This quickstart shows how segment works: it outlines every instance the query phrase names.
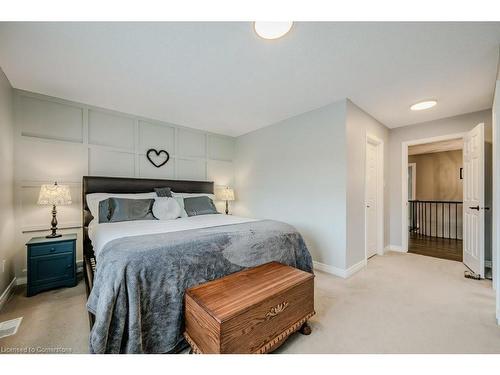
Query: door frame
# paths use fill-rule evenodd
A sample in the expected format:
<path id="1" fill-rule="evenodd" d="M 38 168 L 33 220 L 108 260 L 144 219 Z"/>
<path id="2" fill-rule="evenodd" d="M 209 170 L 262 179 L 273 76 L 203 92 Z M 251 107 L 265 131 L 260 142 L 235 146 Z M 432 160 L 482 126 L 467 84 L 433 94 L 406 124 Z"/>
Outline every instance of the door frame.
<path id="1" fill-rule="evenodd" d="M 500 269 L 500 231 L 498 228 L 500 224 L 500 137 L 500 80 L 497 79 L 493 104 L 492 109 L 492 139 L 493 143 L 492 164 L 493 191 L 492 202 L 492 260 L 493 286 L 496 291 L 496 314 L 497 324 L 500 325 L 500 277 L 499 273 Z"/>
<path id="2" fill-rule="evenodd" d="M 411 167 L 412 171 L 412 200 L 415 200 L 416 198 L 416 181 L 417 177 L 416 173 L 417 165 L 416 163 L 408 163 L 408 167 Z"/>
<path id="3" fill-rule="evenodd" d="M 371 134 L 366 134 L 365 150 L 364 187 L 364 222 L 365 226 L 364 230 L 365 246 L 365 263 L 367 260 L 367 219 L 366 208 L 367 186 L 366 171 L 367 173 L 367 148 L 368 144 L 375 145 L 377 149 L 377 188 L 377 255 L 384 255 L 384 233 L 385 229 L 384 222 L 385 213 L 384 200 L 384 165 L 385 161 L 384 154 L 384 141 L 376 136 Z"/>
<path id="4" fill-rule="evenodd" d="M 430 143 L 460 138 L 463 139 L 467 132 L 462 132 L 460 133 L 455 133 L 439 136 L 418 139 L 402 142 L 402 190 L 402 200 L 401 204 L 402 214 L 402 245 L 401 252 L 408 252 L 408 243 L 409 239 L 408 226 L 408 203 L 407 205 L 408 197 L 408 146 Z"/>

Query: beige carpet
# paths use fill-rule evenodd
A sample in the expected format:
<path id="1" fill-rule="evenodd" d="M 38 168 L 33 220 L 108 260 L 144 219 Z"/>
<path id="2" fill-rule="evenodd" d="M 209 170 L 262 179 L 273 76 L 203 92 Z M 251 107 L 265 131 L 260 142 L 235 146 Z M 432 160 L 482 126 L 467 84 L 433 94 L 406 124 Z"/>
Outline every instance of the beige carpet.
<path id="1" fill-rule="evenodd" d="M 461 263 L 412 254 L 389 253 L 383 257 L 377 256 L 369 260 L 368 267 L 346 280 L 317 271 L 316 284 L 316 315 L 312 320 L 313 333 L 309 336 L 294 335 L 276 352 L 281 353 L 500 353 L 500 327 L 496 326 L 494 294 L 489 281 L 474 281 L 463 277 L 464 267 Z M 0 322 L 23 315 L 21 327 L 16 335 L 0 340 L 0 353 L 14 347 L 69 348 L 72 353 L 87 353 L 88 323 L 85 308 L 85 286 L 81 281 L 77 287 L 46 292 L 30 298 L 25 297 L 22 287 L 0 314 Z"/>

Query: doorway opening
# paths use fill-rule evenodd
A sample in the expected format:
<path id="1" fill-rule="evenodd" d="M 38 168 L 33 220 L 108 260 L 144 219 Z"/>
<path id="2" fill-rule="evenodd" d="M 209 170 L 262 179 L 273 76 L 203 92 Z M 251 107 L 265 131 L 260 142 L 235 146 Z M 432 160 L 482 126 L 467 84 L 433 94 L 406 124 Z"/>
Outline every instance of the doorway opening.
<path id="1" fill-rule="evenodd" d="M 491 138 L 485 130 L 485 126 L 482 122 L 468 132 L 413 141 L 403 142 L 402 215 L 403 219 L 402 236 L 402 251 L 459 261 L 472 271 L 474 277 L 485 278 L 492 278 L 492 229 L 491 218 L 492 192 L 492 147 Z M 424 158 L 433 159 L 435 167 L 426 177 Z M 458 154 L 447 153 L 444 161 L 436 155 L 418 156 L 443 152 L 454 151 Z"/>
<path id="2" fill-rule="evenodd" d="M 463 137 L 452 139 L 408 146 L 408 252 L 423 255 L 463 262 L 463 232 L 462 228 L 463 212 Z"/>

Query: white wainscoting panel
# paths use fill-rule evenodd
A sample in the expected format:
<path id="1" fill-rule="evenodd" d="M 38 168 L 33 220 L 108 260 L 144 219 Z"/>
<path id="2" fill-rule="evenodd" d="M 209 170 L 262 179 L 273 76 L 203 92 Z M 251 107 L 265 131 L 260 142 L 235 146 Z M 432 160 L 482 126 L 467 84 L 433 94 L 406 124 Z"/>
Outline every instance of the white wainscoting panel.
<path id="1" fill-rule="evenodd" d="M 97 148 L 91 148 L 89 151 L 89 174 L 99 176 L 128 177 L 133 177 L 135 174 L 135 156 L 133 153 Z"/>
<path id="2" fill-rule="evenodd" d="M 159 168 L 154 166 L 147 160 L 146 155 L 141 154 L 138 155 L 139 159 L 139 177 L 146 178 L 175 179 L 175 159 L 171 156 L 167 164 Z"/>
<path id="3" fill-rule="evenodd" d="M 82 109 L 76 106 L 66 105 L 51 101 L 29 96 L 18 96 L 16 105 L 20 110 L 17 111 L 16 125 L 23 135 L 74 142 L 83 142 L 83 134 L 82 119 L 83 121 Z"/>
<path id="4" fill-rule="evenodd" d="M 185 129 L 178 129 L 178 145 L 177 156 L 185 156 L 197 158 L 206 158 L 206 134 L 202 132 L 198 131 L 193 131 Z"/>
<path id="5" fill-rule="evenodd" d="M 87 149 L 84 145 L 66 142 L 52 141 L 28 137 L 17 137 L 15 144 L 15 169 L 16 179 L 20 181 L 31 181 L 35 180 L 44 181 L 80 181 L 82 175 L 87 174 Z"/>
<path id="6" fill-rule="evenodd" d="M 229 161 L 209 160 L 207 169 L 208 173 L 208 180 L 217 181 L 217 184 L 221 186 L 234 186 L 234 167 L 233 162 Z"/>
<path id="7" fill-rule="evenodd" d="M 190 159 L 176 158 L 177 174 L 177 179 L 184 180 L 207 180 L 206 167 L 206 161 L 197 159 Z"/>
<path id="8" fill-rule="evenodd" d="M 162 149 L 168 151 L 171 157 L 175 154 L 175 128 L 167 125 L 142 121 L 139 121 L 139 153 L 144 154 L 148 151 L 146 150 L 153 148 L 159 151 Z"/>
<path id="9" fill-rule="evenodd" d="M 132 118 L 118 115 L 110 113 L 93 110 L 89 110 L 88 118 L 89 140 L 90 144 L 106 146 L 132 150 L 134 149 L 134 132 L 135 120 Z"/>
<path id="10" fill-rule="evenodd" d="M 26 255 L 25 244 L 31 237 L 47 235 L 52 213 L 49 207 L 36 205 L 40 184 L 56 182 L 70 185 L 73 203 L 68 206 L 58 207 L 58 223 L 62 233 L 78 233 L 77 248 L 77 259 L 81 261 L 81 176 L 89 175 L 197 180 L 213 180 L 216 185 L 232 185 L 234 181 L 233 161 L 235 139 L 158 121 L 19 90 L 15 90 L 15 121 L 16 127 L 15 150 L 16 247 L 18 256 L 15 267 L 16 277 L 20 280 L 26 277 Z M 145 154 L 149 148 L 164 149 L 169 152 L 171 160 L 165 165 L 158 169 L 150 164 Z M 223 209 L 223 202 L 216 202 L 218 208 Z"/>
<path id="11" fill-rule="evenodd" d="M 235 145 L 234 140 L 228 137 L 219 136 L 215 135 L 208 135 L 208 158 L 211 159 L 230 161 L 234 160 L 234 149 Z"/>

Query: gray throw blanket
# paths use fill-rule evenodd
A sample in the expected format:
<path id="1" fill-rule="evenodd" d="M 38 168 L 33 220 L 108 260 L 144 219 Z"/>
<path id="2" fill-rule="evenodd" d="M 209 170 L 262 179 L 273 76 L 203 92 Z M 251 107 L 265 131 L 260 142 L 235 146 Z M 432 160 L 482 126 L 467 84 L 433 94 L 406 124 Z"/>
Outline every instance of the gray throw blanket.
<path id="1" fill-rule="evenodd" d="M 98 255 L 94 285 L 87 304 L 88 310 L 94 314 L 96 319 L 90 334 L 90 351 L 94 353 L 165 353 L 178 349 L 185 343 L 182 335 L 184 327 L 183 302 L 185 289 L 251 267 L 274 261 L 289 265 L 308 272 L 312 272 L 312 260 L 301 235 L 291 225 L 269 220 L 166 233 L 121 238 L 108 242 Z"/>

